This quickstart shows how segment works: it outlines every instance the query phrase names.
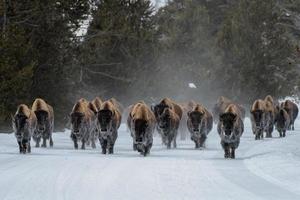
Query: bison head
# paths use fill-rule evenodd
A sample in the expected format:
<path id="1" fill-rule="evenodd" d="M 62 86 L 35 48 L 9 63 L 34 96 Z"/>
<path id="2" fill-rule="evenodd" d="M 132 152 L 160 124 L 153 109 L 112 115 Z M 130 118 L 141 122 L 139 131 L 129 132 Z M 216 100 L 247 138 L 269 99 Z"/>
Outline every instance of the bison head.
<path id="1" fill-rule="evenodd" d="M 262 110 L 254 110 L 256 111 L 251 111 L 251 114 L 254 120 L 256 127 L 256 129 L 263 129 L 264 123 L 264 114 Z"/>
<path id="2" fill-rule="evenodd" d="M 41 133 L 45 131 L 46 130 L 49 118 L 48 117 L 48 112 L 44 111 L 37 111 L 35 112 L 37 119 L 37 132 Z"/>
<path id="3" fill-rule="evenodd" d="M 237 119 L 237 115 L 232 113 L 225 113 L 221 114 L 219 119 L 222 125 L 222 133 L 226 135 L 223 136 L 227 137 L 231 137 L 234 130 L 234 125 Z"/>
<path id="4" fill-rule="evenodd" d="M 84 128 L 84 114 L 82 113 L 72 113 L 71 116 L 71 129 L 72 133 L 76 136 L 77 139 L 81 139 Z"/>
<path id="5" fill-rule="evenodd" d="M 169 108 L 169 106 L 164 104 L 158 104 L 154 106 L 151 106 L 151 110 L 152 110 L 157 120 L 158 119 L 159 119 L 162 114 L 166 108 Z"/>
<path id="6" fill-rule="evenodd" d="M 25 115 L 21 114 L 17 114 L 14 116 L 12 116 L 12 120 L 13 128 L 15 132 L 17 138 L 22 138 L 24 133 L 28 130 L 29 123 L 28 119 L 29 120 Z"/>
<path id="7" fill-rule="evenodd" d="M 188 116 L 190 120 L 191 124 L 192 128 L 191 126 L 193 132 L 200 132 L 200 125 L 201 125 L 204 114 L 200 112 L 193 111 L 189 111 L 191 112 L 188 112 Z"/>
<path id="8" fill-rule="evenodd" d="M 146 120 L 140 119 L 135 119 L 133 120 L 133 124 L 135 140 L 134 142 L 137 143 L 142 143 L 144 141 L 146 132 L 148 127 L 148 122 Z"/>
<path id="9" fill-rule="evenodd" d="M 98 130 L 100 130 L 101 135 L 106 136 L 110 134 L 113 127 L 113 118 L 115 114 L 113 111 L 109 110 L 100 110 L 97 115 L 98 120 L 97 127 L 98 125 Z"/>

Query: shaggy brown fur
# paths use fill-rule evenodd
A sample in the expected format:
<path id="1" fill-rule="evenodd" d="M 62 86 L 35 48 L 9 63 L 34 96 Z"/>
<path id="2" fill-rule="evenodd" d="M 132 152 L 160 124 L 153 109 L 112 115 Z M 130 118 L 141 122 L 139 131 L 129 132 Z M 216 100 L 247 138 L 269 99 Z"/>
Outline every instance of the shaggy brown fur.
<path id="1" fill-rule="evenodd" d="M 175 148 L 177 147 L 176 140 L 177 137 L 180 120 L 178 116 L 172 109 L 168 107 L 169 108 L 165 108 L 163 112 L 160 116 L 159 118 L 158 125 L 160 127 L 162 140 L 163 142 L 167 147 L 169 149 L 171 148 L 171 144 L 173 141 L 173 147 Z"/>
<path id="2" fill-rule="evenodd" d="M 191 138 L 195 143 L 195 148 L 205 147 L 204 146 L 207 136 L 212 129 L 213 125 L 213 120 L 212 115 L 204 106 L 200 104 L 196 104 L 192 110 L 188 112 L 188 116 L 187 123 L 188 129 L 191 134 Z"/>
<path id="3" fill-rule="evenodd" d="M 297 105 L 293 102 L 289 100 L 287 100 L 281 104 L 281 108 L 284 108 L 289 115 L 290 119 L 289 131 L 290 130 L 294 130 L 294 122 L 298 115 L 299 110 L 298 109 Z"/>
<path id="4" fill-rule="evenodd" d="M 27 105 L 23 104 L 19 105 L 15 114 L 12 118 L 12 122 L 14 133 L 15 131 L 15 136 L 17 140 L 19 147 L 19 152 L 24 154 L 28 152 L 29 153 L 31 152 L 31 148 L 30 143 L 31 137 L 34 132 L 36 128 L 37 120 L 35 113 L 33 111 L 29 109 Z"/>
<path id="5" fill-rule="evenodd" d="M 110 100 L 103 102 L 97 115 L 97 128 L 99 131 L 99 139 L 102 149 L 102 153 L 106 155 L 107 149 L 109 154 L 112 154 L 114 151 L 114 145 L 116 140 L 118 136 L 118 129 L 120 126 L 122 117 L 118 107 L 111 101 L 113 100 Z"/>
<path id="6" fill-rule="evenodd" d="M 220 115 L 218 126 L 218 132 L 221 138 L 221 144 L 224 150 L 224 157 L 227 158 L 235 158 L 235 151 L 238 147 L 240 142 L 240 137 L 242 136 L 244 129 L 244 125 L 242 120 L 240 116 L 240 111 L 237 105 L 233 104 L 229 104 L 231 105 L 228 105 L 223 114 Z"/>
<path id="7" fill-rule="evenodd" d="M 95 127 L 94 121 L 95 119 L 95 115 L 93 111 L 89 108 L 90 104 L 89 103 L 86 99 L 82 98 L 75 103 L 75 104 L 70 115 L 71 117 L 71 137 L 74 143 L 74 148 L 78 150 L 78 141 L 81 141 L 82 143 L 81 149 L 85 149 L 85 146 L 86 142 L 89 142 L 91 134 L 94 131 Z"/>
<path id="8" fill-rule="evenodd" d="M 256 140 L 264 138 L 263 137 L 263 133 L 265 129 L 266 125 L 266 112 L 265 101 L 260 99 L 256 100 L 255 100 L 251 107 L 250 112 L 250 117 L 252 126 L 252 130 Z"/>
<path id="9" fill-rule="evenodd" d="M 39 147 L 39 144 L 42 137 L 43 139 L 42 147 L 46 147 L 46 140 L 50 139 L 49 140 L 50 147 L 54 146 L 53 145 L 52 133 L 54 128 L 54 112 L 52 106 L 48 105 L 43 99 L 39 98 L 37 98 L 33 103 L 32 107 L 32 111 L 36 114 L 37 120 L 37 127 L 33 135 L 33 138 L 36 142 L 36 147 Z"/>
<path id="10" fill-rule="evenodd" d="M 266 137 L 268 138 L 272 137 L 272 133 L 274 129 L 274 127 L 276 116 L 276 111 L 275 107 L 271 101 L 267 100 L 263 101 L 265 102 L 266 123 L 266 127 L 265 129 L 266 133 Z"/>
<path id="11" fill-rule="evenodd" d="M 133 149 L 138 151 L 143 155 L 145 156 L 150 153 L 150 150 L 152 146 L 153 140 L 153 134 L 155 126 L 155 117 L 154 115 L 148 106 L 143 102 L 139 102 L 133 105 L 132 104 L 127 120 L 127 126 L 128 126 L 131 133 L 131 135 L 133 139 Z"/>

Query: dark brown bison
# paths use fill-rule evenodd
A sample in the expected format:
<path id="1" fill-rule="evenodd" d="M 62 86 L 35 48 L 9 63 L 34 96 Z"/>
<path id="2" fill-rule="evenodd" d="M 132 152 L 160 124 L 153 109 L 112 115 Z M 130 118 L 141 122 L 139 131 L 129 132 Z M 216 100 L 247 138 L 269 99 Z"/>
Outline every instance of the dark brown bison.
<path id="1" fill-rule="evenodd" d="M 265 131 L 266 125 L 266 113 L 265 102 L 264 100 L 258 99 L 259 100 L 255 100 L 250 110 L 250 117 L 252 128 L 253 133 L 255 136 L 255 140 L 263 139 L 263 132 Z"/>
<path id="2" fill-rule="evenodd" d="M 274 108 L 276 108 L 270 101 L 266 101 L 265 99 L 264 103 L 265 101 L 265 115 L 266 125 L 265 129 L 266 135 L 267 138 L 271 138 L 272 137 L 272 133 L 274 129 L 274 127 L 276 116 L 276 109 Z"/>
<path id="3" fill-rule="evenodd" d="M 204 147 L 207 136 L 212 129 L 213 125 L 213 120 L 212 115 L 204 106 L 200 104 L 196 104 L 192 110 L 188 112 L 187 126 L 189 131 L 191 134 L 191 140 L 195 142 L 195 148 L 197 148 Z"/>
<path id="4" fill-rule="evenodd" d="M 114 145 L 116 140 L 118 136 L 118 128 L 120 127 L 121 121 L 121 114 L 119 110 L 110 100 L 103 102 L 99 111 L 97 115 L 97 128 L 99 131 L 99 139 L 101 146 L 103 155 L 104 153 L 105 155 L 107 151 L 107 149 L 109 154 L 113 154 L 114 150 Z"/>
<path id="5" fill-rule="evenodd" d="M 145 156 L 150 153 L 150 150 L 152 146 L 153 140 L 153 134 L 155 127 L 155 117 L 151 110 L 150 109 L 146 104 L 142 102 L 137 103 L 131 107 L 127 120 L 127 125 L 131 133 L 131 135 L 133 139 L 133 149 L 136 150 Z"/>
<path id="6" fill-rule="evenodd" d="M 224 150 L 224 157 L 227 158 L 235 158 L 235 151 L 238 147 L 240 142 L 240 138 L 242 135 L 244 131 L 244 126 L 242 118 L 240 116 L 240 112 L 238 107 L 234 104 L 230 104 L 220 116 L 219 119 L 218 128 L 218 132 L 221 139 L 221 144 Z"/>
<path id="7" fill-rule="evenodd" d="M 165 144 L 169 150 L 171 148 L 171 144 L 173 141 L 173 147 L 175 148 L 177 147 L 176 140 L 177 137 L 180 120 L 178 116 L 171 108 L 167 107 L 168 108 L 165 108 L 161 115 L 159 117 L 158 123 L 157 125 L 160 129 L 160 133 L 162 138 L 163 144 Z"/>
<path id="8" fill-rule="evenodd" d="M 12 118 L 12 124 L 15 135 L 16 138 L 19 146 L 19 152 L 25 154 L 26 152 L 30 153 L 31 151 L 30 140 L 31 142 L 31 137 L 34 132 L 36 128 L 37 121 L 35 113 L 31 110 L 24 104 L 20 104 L 22 105 L 19 105 L 15 114 Z"/>
<path id="9" fill-rule="evenodd" d="M 289 100 L 287 100 L 281 104 L 281 108 L 284 108 L 289 115 L 290 119 L 290 123 L 288 129 L 289 130 L 294 130 L 294 123 L 298 115 L 299 110 L 298 109 L 297 105 L 293 102 Z"/>
<path id="10" fill-rule="evenodd" d="M 217 101 L 217 102 L 214 106 L 212 110 L 213 118 L 214 118 L 214 122 L 217 123 L 219 122 L 219 116 L 223 113 L 224 113 L 227 107 L 231 104 L 235 104 L 238 109 L 239 115 L 243 121 L 245 117 L 245 109 L 242 105 L 238 104 L 227 98 L 223 96 L 221 96 Z"/>
<path id="11" fill-rule="evenodd" d="M 75 149 L 78 149 L 78 141 L 81 141 L 82 143 L 81 149 L 85 149 L 85 144 L 90 140 L 90 136 L 93 131 L 94 131 L 95 127 L 95 123 L 94 121 L 95 115 L 91 109 L 89 107 L 89 102 L 85 99 L 82 98 L 76 102 L 70 114 L 71 122 L 71 139 L 73 140 Z"/>
<path id="12" fill-rule="evenodd" d="M 280 107 L 276 117 L 276 128 L 279 133 L 280 138 L 281 137 L 285 137 L 286 135 L 286 129 L 287 131 L 290 124 L 290 117 L 288 113 L 287 113 L 285 109 L 281 108 Z"/>
<path id="13" fill-rule="evenodd" d="M 175 112 L 178 115 L 179 119 L 180 120 L 181 120 L 183 113 L 182 109 L 180 105 L 176 103 L 172 100 L 168 98 L 165 98 L 161 100 L 160 103 L 157 104 L 153 106 L 151 106 L 151 110 L 152 110 L 155 116 L 157 123 L 156 128 L 159 134 L 162 135 L 162 131 L 158 125 L 159 124 L 160 116 L 163 112 L 165 108 L 169 108 Z"/>
<path id="14" fill-rule="evenodd" d="M 93 117 L 93 121 L 95 122 L 95 126 L 94 131 L 91 132 L 90 137 L 88 142 L 87 140 L 87 144 L 91 143 L 92 148 L 96 148 L 96 140 L 98 139 L 99 135 L 99 131 L 96 126 L 97 114 L 99 111 L 103 102 L 102 101 L 99 97 L 96 97 L 93 101 L 89 102 L 89 106 L 88 106 L 94 113 L 95 117 Z"/>
<path id="15" fill-rule="evenodd" d="M 36 147 L 39 147 L 41 138 L 43 139 L 42 147 L 46 147 L 46 140 L 50 139 L 49 140 L 50 147 L 53 147 L 53 142 L 52 135 L 54 127 L 54 112 L 52 107 L 46 103 L 43 99 L 39 98 L 38 98 L 33 102 L 32 109 L 32 110 L 35 114 L 37 118 L 37 127 L 33 135 L 33 139 L 34 139 L 36 143 Z"/>

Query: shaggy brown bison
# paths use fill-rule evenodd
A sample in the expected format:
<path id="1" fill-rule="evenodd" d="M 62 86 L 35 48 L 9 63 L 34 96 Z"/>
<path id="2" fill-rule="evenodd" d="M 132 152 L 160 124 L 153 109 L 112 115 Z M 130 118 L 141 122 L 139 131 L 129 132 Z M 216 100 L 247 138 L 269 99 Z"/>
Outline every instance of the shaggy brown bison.
<path id="1" fill-rule="evenodd" d="M 169 108 L 175 112 L 178 115 L 179 119 L 180 120 L 181 120 L 183 113 L 182 109 L 180 105 L 176 103 L 172 100 L 168 98 L 163 98 L 157 105 L 151 106 L 151 110 L 152 110 L 155 116 L 157 123 L 156 129 L 161 136 L 163 134 L 161 129 L 158 125 L 160 120 L 160 115 L 162 115 L 162 114 L 165 109 L 165 108 Z"/>
<path id="2" fill-rule="evenodd" d="M 32 110 L 35 114 L 37 118 L 37 127 L 33 135 L 33 139 L 34 139 L 36 143 L 36 147 L 39 147 L 41 138 L 43 139 L 42 147 L 46 147 L 46 140 L 50 139 L 49 140 L 50 147 L 54 146 L 53 145 L 52 133 L 54 128 L 54 112 L 52 107 L 46 103 L 43 99 L 39 98 L 37 98 L 34 102 L 33 101 Z"/>
<path id="3" fill-rule="evenodd" d="M 177 147 L 176 140 L 177 137 L 180 120 L 178 116 L 171 108 L 167 107 L 168 108 L 165 108 L 161 115 L 160 114 L 157 126 L 160 128 L 161 132 L 160 131 L 163 143 L 164 144 L 166 145 L 169 150 L 171 148 L 171 144 L 173 141 L 173 147 L 175 148 Z"/>
<path id="4" fill-rule="evenodd" d="M 95 116 L 95 118 L 93 118 L 93 122 L 94 120 L 95 122 L 96 123 L 97 118 L 96 120 L 96 118 L 97 114 L 100 109 L 103 102 L 102 101 L 99 97 L 96 97 L 93 101 L 89 102 L 89 106 L 88 107 L 94 112 Z M 96 148 L 96 141 L 99 135 L 99 131 L 96 126 L 96 125 L 95 123 L 95 128 L 94 129 L 91 133 L 90 136 L 89 141 L 87 141 L 87 143 L 88 145 L 91 141 L 91 144 L 92 148 Z"/>
<path id="5" fill-rule="evenodd" d="M 99 139 L 101 146 L 102 150 L 102 154 L 107 154 L 107 149 L 109 154 L 113 154 L 114 150 L 114 145 L 116 140 L 118 136 L 118 128 L 120 127 L 121 121 L 121 114 L 118 108 L 109 100 L 104 102 L 103 102 L 99 111 L 97 115 L 97 128 L 99 131 Z"/>
<path id="6" fill-rule="evenodd" d="M 143 102 L 139 102 L 137 103 L 131 107 L 127 120 L 127 125 L 131 133 L 131 135 L 133 139 L 133 149 L 136 150 L 145 156 L 150 153 L 150 150 L 152 146 L 153 140 L 153 134 L 155 127 L 155 117 L 148 106 L 144 103 Z"/>
<path id="7" fill-rule="evenodd" d="M 212 115 L 204 106 L 200 104 L 196 104 L 192 110 L 188 112 L 187 126 L 189 131 L 191 134 L 191 140 L 195 142 L 195 148 L 197 148 L 204 147 L 207 136 L 212 129 L 213 125 L 213 120 Z"/>
<path id="8" fill-rule="evenodd" d="M 34 132 L 36 128 L 37 121 L 35 113 L 31 110 L 24 104 L 20 104 L 22 105 L 19 105 L 16 112 L 14 116 L 12 116 L 12 124 L 15 135 L 16 138 L 19 146 L 19 152 L 25 154 L 26 152 L 30 153 L 31 152 L 31 148 L 30 143 L 31 137 Z"/>
<path id="9" fill-rule="evenodd" d="M 94 131 L 95 127 L 95 123 L 94 120 L 95 116 L 93 112 L 89 107 L 89 102 L 85 99 L 81 98 L 83 99 L 78 100 L 73 107 L 71 114 L 70 112 L 71 124 L 71 139 L 73 140 L 75 149 L 78 149 L 78 141 L 81 141 L 82 143 L 81 149 L 85 149 L 85 145 L 90 139 L 90 134 Z"/>
<path id="10" fill-rule="evenodd" d="M 293 102 L 289 100 L 287 100 L 281 104 L 281 108 L 284 108 L 289 115 L 290 119 L 290 123 L 288 129 L 290 130 L 294 130 L 294 123 L 296 118 L 297 118 L 299 110 L 298 109 L 297 105 Z"/>
<path id="11" fill-rule="evenodd" d="M 290 124 L 290 117 L 288 113 L 287 113 L 285 109 L 281 108 L 280 107 L 276 117 L 276 128 L 279 133 L 280 138 L 281 137 L 285 137 L 286 135 L 286 129 L 287 131 Z"/>
<path id="12" fill-rule="evenodd" d="M 269 101 L 264 101 L 265 103 L 265 112 L 266 128 L 265 126 L 266 136 L 267 138 L 271 138 L 272 137 L 272 133 L 274 129 L 274 126 L 276 117 L 276 113 L 275 108 L 277 107 L 274 107 L 273 103 L 272 103 Z"/>
<path id="13" fill-rule="evenodd" d="M 238 109 L 239 115 L 243 121 L 245 117 L 245 109 L 242 105 L 238 104 L 227 98 L 223 96 L 222 96 L 218 98 L 217 102 L 214 106 L 212 110 L 213 118 L 214 118 L 214 122 L 217 123 L 219 122 L 219 116 L 223 113 L 224 113 L 227 107 L 231 104 L 235 104 Z"/>
<path id="14" fill-rule="evenodd" d="M 218 132 L 221 139 L 221 144 L 224 150 L 224 157 L 227 158 L 235 158 L 235 151 L 238 147 L 240 142 L 240 138 L 242 135 L 244 131 L 244 126 L 242 118 L 240 116 L 240 112 L 238 107 L 234 104 L 230 104 L 220 116 L 219 119 L 218 128 Z"/>
<path id="15" fill-rule="evenodd" d="M 255 136 L 255 140 L 263 139 L 263 133 L 265 129 L 266 125 L 266 114 L 265 101 L 258 99 L 259 100 L 255 100 L 250 110 L 250 117 L 252 128 L 253 133 Z"/>

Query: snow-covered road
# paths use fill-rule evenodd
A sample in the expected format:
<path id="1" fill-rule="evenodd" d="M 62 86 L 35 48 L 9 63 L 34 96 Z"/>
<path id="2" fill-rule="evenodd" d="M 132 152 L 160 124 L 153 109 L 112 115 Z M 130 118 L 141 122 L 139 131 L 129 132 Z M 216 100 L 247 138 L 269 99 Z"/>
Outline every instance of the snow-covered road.
<path id="1" fill-rule="evenodd" d="M 274 139 L 265 139 L 261 141 L 255 141 L 251 132 L 249 120 L 246 118 L 246 130 L 241 140 L 240 146 L 236 153 L 236 160 L 224 160 L 223 151 L 219 143 L 219 138 L 215 129 L 210 133 L 205 150 L 195 150 L 194 145 L 190 140 L 184 141 L 178 141 L 178 148 L 169 150 L 162 146 L 159 137 L 155 137 L 155 142 L 149 157 L 143 157 L 132 150 L 132 141 L 124 126 L 120 129 L 114 155 L 102 155 L 98 144 L 97 149 L 74 150 L 69 135 L 68 131 L 54 134 L 54 149 L 33 148 L 31 154 L 25 155 L 19 155 L 14 135 L 0 134 L 0 200 L 7 200 L 73 200 L 86 199 L 90 200 L 123 199 L 137 200 L 158 199 L 174 200 L 191 199 L 254 200 L 258 199 L 287 200 L 300 200 L 300 121 L 296 125 L 296 131 L 289 132 L 286 138 L 280 139 L 276 131 Z"/>

